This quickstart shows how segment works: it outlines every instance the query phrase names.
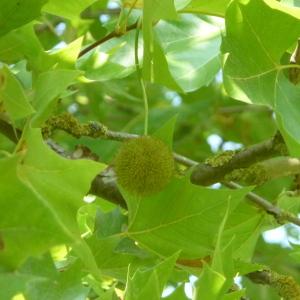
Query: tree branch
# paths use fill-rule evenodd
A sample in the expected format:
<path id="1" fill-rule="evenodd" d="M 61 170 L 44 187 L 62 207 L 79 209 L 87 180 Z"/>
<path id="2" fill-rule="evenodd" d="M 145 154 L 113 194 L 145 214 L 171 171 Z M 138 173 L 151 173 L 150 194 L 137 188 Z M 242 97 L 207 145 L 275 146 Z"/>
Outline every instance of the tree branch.
<path id="1" fill-rule="evenodd" d="M 288 212 L 286 212 L 281 209 L 262 197 L 252 192 L 248 192 L 246 196 L 248 200 L 249 200 L 254 203 L 259 207 L 263 209 L 267 213 L 271 215 L 276 219 L 279 224 L 282 224 L 286 222 L 289 222 L 294 224 L 300 226 L 300 219 Z M 230 188 L 235 189 L 239 189 L 243 187 L 234 182 L 223 182 L 224 185 Z"/>
<path id="2" fill-rule="evenodd" d="M 226 173 L 234 168 L 229 164 L 233 162 L 234 167 L 248 165 L 247 159 L 254 163 L 267 157 L 273 156 L 277 154 L 282 155 L 286 150 L 281 136 L 277 134 L 271 139 L 236 153 L 233 153 L 226 163 L 219 167 L 211 167 L 210 165 L 199 163 L 176 153 L 173 154 L 176 161 L 185 166 L 195 168 L 190 177 L 194 179 L 193 183 L 199 185 L 203 185 L 203 174 L 198 182 L 196 178 L 199 174 L 199 166 L 205 166 L 209 172 L 205 174 L 206 178 L 210 178 L 211 182 L 217 182 L 221 181 L 219 176 L 215 171 L 224 168 L 222 179 Z M 121 132 L 111 131 L 102 124 L 95 122 L 91 122 L 84 124 L 80 124 L 76 118 L 69 114 L 64 114 L 59 116 L 55 116 L 49 119 L 46 123 L 46 132 L 49 133 L 56 129 L 61 129 L 66 131 L 75 137 L 79 137 L 83 134 L 95 138 L 100 137 L 106 139 L 120 141 L 124 141 L 138 137 L 139 135 Z M 124 207 L 125 201 L 118 190 L 113 177 L 108 182 L 107 173 L 104 177 L 100 174 L 93 182 L 90 192 L 95 194 L 108 200 L 113 199 L 113 202 L 118 204 Z M 287 221 L 300 226 L 300 219 L 293 215 L 282 210 L 265 199 L 251 192 L 247 194 L 247 199 L 273 216 L 281 224 Z M 235 189 L 241 188 L 241 186 L 233 182 L 223 182 L 227 187 Z M 214 160 L 214 163 L 219 163 L 220 157 Z M 213 173 L 217 176 L 217 180 L 211 177 Z M 196 171 L 197 176 L 193 176 Z M 224 157 L 221 160 L 223 164 Z M 66 122 L 65 117 L 68 121 Z"/>
<path id="3" fill-rule="evenodd" d="M 101 39 L 88 46 L 79 53 L 78 58 L 79 58 L 84 55 L 98 46 L 111 39 L 117 37 L 119 37 L 134 29 L 136 29 L 137 25 L 137 22 L 129 26 L 127 26 L 125 32 L 123 33 L 118 32 L 115 30 L 111 32 Z"/>
<path id="4" fill-rule="evenodd" d="M 96 122 L 91 122 L 84 124 L 80 124 L 76 118 L 68 114 L 67 117 L 71 124 L 65 125 L 69 122 L 63 122 L 64 115 L 53 117 L 45 123 L 48 124 L 41 130 L 46 137 L 58 128 L 64 130 L 77 138 L 81 136 L 80 133 L 85 134 L 91 137 L 96 138 L 100 137 L 106 139 L 120 141 L 125 141 L 129 139 L 137 138 L 139 135 L 121 132 L 111 131 L 101 124 Z M 94 194 L 114 203 L 126 208 L 126 203 L 117 187 L 114 173 L 108 169 L 94 179 L 91 185 L 90 193 Z M 290 222 L 296 225 L 300 226 L 300 219 L 293 215 L 282 210 L 265 199 L 251 192 L 246 195 L 247 199 L 273 216 L 281 224 L 284 222 Z M 198 162 L 195 161 L 174 152 L 174 159 L 181 164 L 188 167 L 194 167 L 198 166 Z M 270 145 L 273 145 L 275 137 L 268 141 L 261 143 L 256 149 L 267 149 L 271 153 L 275 150 L 270 150 Z M 72 157 L 64 154 L 62 149 L 50 140 L 46 141 L 52 149 L 62 155 L 68 157 Z M 233 182 L 222 183 L 230 188 L 238 189 L 243 187 Z M 3 132 L 0 126 L 0 132 L 6 134 L 6 131 Z M 250 148 L 255 149 L 255 145 Z M 260 157 L 264 157 L 261 152 Z M 196 185 L 201 183 L 195 182 Z M 245 154 L 246 158 L 249 154 Z"/>
<path id="5" fill-rule="evenodd" d="M 119 15 L 121 11 L 120 7 L 115 9 L 100 9 L 97 11 L 93 11 L 89 9 L 87 9 L 81 13 L 81 18 L 86 19 L 98 19 L 100 15 Z"/>
<path id="6" fill-rule="evenodd" d="M 248 167 L 253 164 L 275 156 L 282 155 L 286 154 L 286 148 L 284 144 L 283 140 L 280 134 L 276 134 L 272 139 L 263 142 L 249 147 L 237 152 L 231 151 L 226 151 L 222 153 L 214 158 L 210 159 L 207 163 L 199 163 L 192 174 L 191 179 L 192 183 L 206 186 L 211 185 L 215 183 L 223 181 L 225 176 L 226 175 L 236 169 L 244 168 Z"/>
<path id="7" fill-rule="evenodd" d="M 275 288 L 279 296 L 287 300 L 300 300 L 300 287 L 293 277 L 291 276 L 279 274 L 273 271 L 267 270 L 262 271 L 258 271 L 247 274 L 247 277 L 253 282 L 258 284 L 269 285 L 274 288 Z"/>
<path id="8" fill-rule="evenodd" d="M 288 157 L 277 157 L 275 158 L 269 159 L 250 166 L 249 168 L 236 169 L 231 172 L 225 176 L 225 181 L 236 181 L 245 183 L 247 185 L 260 185 L 266 182 L 277 178 L 296 175 L 300 173 L 300 159 L 296 158 Z"/>
<path id="9" fill-rule="evenodd" d="M 93 181 L 92 182 L 91 187 L 89 193 L 100 197 L 105 199 L 126 209 L 127 209 L 127 206 L 125 201 L 123 197 L 117 187 L 115 178 L 114 173 L 110 168 L 105 169 L 101 174 L 97 175 Z"/>
<path id="10" fill-rule="evenodd" d="M 236 114 L 241 113 L 246 111 L 257 112 L 261 112 L 272 113 L 272 110 L 268 107 L 260 105 L 246 104 L 242 105 L 233 105 L 221 107 L 219 107 L 216 111 L 217 114 L 222 114 L 226 115 L 231 114 Z"/>
<path id="11" fill-rule="evenodd" d="M 269 180 L 287 176 L 295 175 L 300 173 L 300 159 L 296 158 L 288 157 L 281 157 L 272 159 L 259 163 L 259 164 L 264 170 Z"/>

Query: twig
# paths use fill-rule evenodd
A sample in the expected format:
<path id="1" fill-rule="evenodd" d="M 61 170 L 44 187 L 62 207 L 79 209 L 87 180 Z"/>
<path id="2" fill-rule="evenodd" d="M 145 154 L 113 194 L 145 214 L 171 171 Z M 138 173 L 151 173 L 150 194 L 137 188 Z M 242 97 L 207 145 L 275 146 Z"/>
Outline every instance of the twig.
<path id="1" fill-rule="evenodd" d="M 106 36 L 99 40 L 88 46 L 79 53 L 78 58 L 79 58 L 85 54 L 92 50 L 98 46 L 111 39 L 117 37 L 119 37 L 130 31 L 137 28 L 137 23 L 135 23 L 131 25 L 126 27 L 126 29 L 125 33 L 122 33 L 118 32 L 115 30 L 108 34 Z"/>
<path id="2" fill-rule="evenodd" d="M 260 196 L 252 192 L 248 192 L 246 196 L 250 201 L 254 203 L 258 206 L 266 211 L 266 213 L 270 214 L 271 215 L 281 224 L 287 221 L 299 226 L 300 226 L 300 219 L 293 215 L 284 211 L 278 207 L 274 205 L 267 200 Z M 243 187 L 238 184 L 233 182 L 223 182 L 224 185 L 230 188 L 235 189 L 239 189 Z"/>
<path id="3" fill-rule="evenodd" d="M 222 107 L 219 107 L 216 111 L 216 113 L 221 114 L 225 114 L 223 115 L 230 114 L 234 114 L 243 112 L 247 111 L 256 112 L 261 112 L 272 113 L 272 110 L 269 108 L 265 106 L 257 105 L 249 105 L 245 104 L 243 105 L 234 105 Z"/>
<path id="4" fill-rule="evenodd" d="M 86 19 L 94 19 L 99 18 L 100 15 L 119 15 L 121 11 L 120 7 L 115 9 L 100 9 L 97 11 L 92 11 L 88 9 L 82 12 L 81 14 L 81 18 Z"/>

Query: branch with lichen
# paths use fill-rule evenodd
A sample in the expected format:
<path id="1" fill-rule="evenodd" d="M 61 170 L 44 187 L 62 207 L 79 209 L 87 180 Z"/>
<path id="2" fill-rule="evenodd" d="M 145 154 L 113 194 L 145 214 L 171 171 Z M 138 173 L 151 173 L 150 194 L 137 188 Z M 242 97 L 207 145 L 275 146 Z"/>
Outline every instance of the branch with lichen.
<path id="1" fill-rule="evenodd" d="M 120 141 L 125 141 L 129 139 L 137 138 L 140 135 L 112 131 L 100 123 L 96 122 L 90 122 L 82 124 L 74 117 L 68 114 L 64 114 L 59 116 L 54 116 L 47 121 L 42 131 L 46 139 L 52 134 L 54 130 L 61 129 L 71 134 L 75 137 L 79 137 L 85 135 L 96 138 L 100 137 L 106 139 Z M 90 193 L 94 194 L 114 203 L 126 208 L 126 203 L 117 187 L 114 174 L 112 170 L 110 172 L 106 171 L 98 175 L 93 181 L 91 185 Z M 288 222 L 300 226 L 300 219 L 293 215 L 284 211 L 257 194 L 251 192 L 246 195 L 247 199 L 261 208 L 267 213 L 272 215 L 281 224 Z M 195 167 L 199 165 L 199 163 L 193 160 L 179 154 L 173 153 L 175 161 L 187 167 Z M 64 156 L 72 158 L 72 156 L 64 154 L 60 146 L 57 146 L 52 140 L 48 139 L 47 142 L 53 150 Z M 238 189 L 242 187 L 234 182 L 223 182 L 224 185 L 233 189 Z M 70 124 L 67 124 L 66 120 L 70 120 Z M 2 132 L 0 126 L 0 132 L 6 134 L 6 131 Z M 270 144 L 270 140 L 264 143 L 266 144 Z"/>
<path id="2" fill-rule="evenodd" d="M 241 169 L 246 168 L 258 162 L 277 156 L 281 156 L 286 155 L 287 151 L 283 140 L 280 134 L 278 132 L 274 137 L 269 140 L 263 142 L 238 151 L 226 151 L 219 154 L 214 157 L 210 158 L 204 163 L 199 163 L 192 173 L 191 180 L 194 184 L 203 185 L 210 185 L 215 183 L 224 181 L 227 174 L 228 174 L 237 169 Z"/>
<path id="3" fill-rule="evenodd" d="M 53 116 L 46 121 L 45 125 L 42 129 L 42 133 L 45 138 L 47 138 L 51 136 L 55 130 L 62 130 L 77 138 L 84 136 L 88 136 L 93 138 L 104 137 L 106 136 L 107 128 L 103 125 L 97 122 L 80 123 L 73 115 L 68 113 L 65 113 L 57 116 Z"/>
<path id="4" fill-rule="evenodd" d="M 224 177 L 225 181 L 237 181 L 247 185 L 261 185 L 266 182 L 277 178 L 295 175 L 300 173 L 300 159 L 296 158 L 286 157 L 277 157 L 253 165 L 247 168 L 236 169 L 231 172 Z"/>
<path id="5" fill-rule="evenodd" d="M 286 300 L 300 300 L 300 287 L 292 276 L 279 274 L 273 271 L 269 270 L 264 270 L 262 271 L 258 271 L 247 274 L 247 277 L 253 282 L 259 284 L 268 285 L 274 288 L 277 292 L 279 296 Z"/>
<path id="6" fill-rule="evenodd" d="M 271 139 L 238 152 L 227 152 L 207 161 L 213 165 L 212 168 L 221 168 L 225 165 L 226 170 L 230 170 L 229 164 L 233 162 L 246 165 L 245 159 L 248 158 L 253 162 L 275 154 L 276 153 L 282 154 L 285 150 L 281 136 L 276 135 Z M 62 118 L 66 117 L 71 120 L 72 126 L 68 126 L 66 131 L 76 137 L 80 137 L 81 132 L 86 134 L 92 124 L 93 129 L 91 137 L 99 137 L 110 140 L 123 141 L 139 137 L 139 135 L 112 131 L 100 123 L 94 122 L 90 122 L 82 125 L 74 116 L 66 114 L 61 116 Z M 95 178 L 92 183 L 90 192 L 96 195 L 118 204 L 123 207 L 126 207 L 125 201 L 122 196 L 117 187 L 113 170 L 107 173 L 106 171 Z M 300 219 L 293 215 L 282 210 L 265 199 L 251 192 L 247 194 L 247 199 L 254 203 L 276 219 L 279 224 L 290 222 L 300 226 Z M 196 167 L 191 176 L 196 172 L 199 165 L 203 165 L 195 161 L 176 153 L 173 153 L 175 161 L 187 167 Z M 47 122 L 46 132 L 51 132 L 56 129 L 60 129 L 64 130 L 66 126 L 63 120 L 57 121 L 58 116 Z M 231 181 L 222 183 L 228 187 L 235 189 L 241 188 L 241 186 Z M 201 185 L 202 181 L 193 183 Z M 98 128 L 98 131 L 93 131 Z M 263 153 L 264 150 L 268 153 Z"/>

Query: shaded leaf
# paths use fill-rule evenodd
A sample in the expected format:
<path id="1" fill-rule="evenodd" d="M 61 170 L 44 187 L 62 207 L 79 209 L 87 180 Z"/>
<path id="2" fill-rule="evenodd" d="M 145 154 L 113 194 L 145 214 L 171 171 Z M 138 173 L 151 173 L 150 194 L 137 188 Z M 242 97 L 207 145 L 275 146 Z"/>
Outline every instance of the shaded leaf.
<path id="1" fill-rule="evenodd" d="M 0 36 L 1 36 L 16 28 L 28 23 L 36 18 L 40 15 L 40 11 L 42 7 L 48 0 L 1 0 L 0 5 Z M 30 7 L 30 9 L 27 8 Z"/>
<path id="2" fill-rule="evenodd" d="M 162 58 L 158 51 L 159 51 L 158 45 L 156 45 L 156 56 L 154 50 L 155 52 L 153 29 L 153 22 L 154 22 L 160 19 L 173 19 L 177 17 L 176 11 L 174 5 L 173 0 L 160 1 L 154 0 L 148 0 L 143 3 L 143 20 L 142 24 L 143 40 L 143 66 L 142 71 L 144 79 L 151 81 L 155 80 L 154 79 L 154 70 L 155 62 L 157 58 L 162 60 Z"/>
<path id="3" fill-rule="evenodd" d="M 30 104 L 25 93 L 21 84 L 15 76 L 11 72 L 5 65 L 4 67 L 0 68 L 0 101 L 2 101 L 9 115 L 14 121 L 25 117 L 32 114 L 34 111 L 33 107 Z"/>
<path id="4" fill-rule="evenodd" d="M 96 234 L 98 238 L 104 238 L 117 233 L 121 232 L 122 228 L 123 225 L 127 223 L 127 219 L 122 213 L 119 207 L 118 207 L 113 210 L 107 213 L 103 213 L 100 209 L 97 210 L 95 224 L 95 234 Z"/>
<path id="5" fill-rule="evenodd" d="M 57 70 L 53 70 L 40 74 L 36 81 L 35 89 L 35 93 L 33 101 L 33 105 L 37 111 L 37 113 L 34 117 L 32 123 L 33 127 L 40 127 L 43 122 L 48 118 L 52 111 L 53 106 L 58 97 L 62 94 L 69 85 L 74 82 L 77 77 L 82 73 L 76 70 L 65 70 L 59 69 Z"/>
<path id="6" fill-rule="evenodd" d="M 52 65 L 49 55 L 45 52 L 36 35 L 33 28 L 33 23 L 30 23 L 19 28 L 9 33 L 4 36 L 0 37 L 0 60 L 8 64 L 13 64 L 17 62 L 22 59 L 26 59 L 28 62 L 28 68 L 38 73 L 49 69 Z"/>

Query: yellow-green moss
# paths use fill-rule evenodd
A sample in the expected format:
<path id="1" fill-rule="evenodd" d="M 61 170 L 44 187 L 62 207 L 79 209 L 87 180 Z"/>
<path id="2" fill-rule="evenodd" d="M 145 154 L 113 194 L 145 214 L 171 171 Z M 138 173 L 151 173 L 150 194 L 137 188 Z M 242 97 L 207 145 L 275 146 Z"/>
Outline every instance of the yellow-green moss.
<path id="1" fill-rule="evenodd" d="M 251 166 L 248 168 L 235 169 L 235 170 L 225 176 L 225 180 L 228 181 L 238 181 L 244 183 L 248 185 L 260 185 L 266 182 L 269 178 L 268 178 L 266 170 L 260 164 L 256 164 L 256 165 Z"/>
<path id="2" fill-rule="evenodd" d="M 206 159 L 205 163 L 208 164 L 213 167 L 218 167 L 223 165 L 229 162 L 232 158 L 237 152 L 237 151 L 228 150 L 228 151 L 221 152 L 221 153 L 207 159 Z"/>
<path id="3" fill-rule="evenodd" d="M 284 275 L 281 275 L 276 273 L 272 273 L 270 281 L 271 286 L 275 288 L 278 292 L 279 296 L 286 300 L 300 300 L 300 288 L 296 281 L 295 281 L 293 277 Z"/>
<path id="4" fill-rule="evenodd" d="M 126 190 L 131 193 L 136 195 L 147 196 L 160 191 L 165 187 L 172 177 L 174 170 L 174 161 L 172 153 L 168 147 L 168 146 L 158 139 L 152 137 L 144 136 L 124 143 L 116 157 L 114 163 L 118 183 Z"/>
<path id="5" fill-rule="evenodd" d="M 82 136 L 89 136 L 95 138 L 101 136 L 105 136 L 106 132 L 107 132 L 107 128 L 101 124 L 96 122 L 90 122 L 82 124 L 72 115 L 68 113 L 65 113 L 57 116 L 54 116 L 47 120 L 45 125 L 42 130 L 43 136 L 46 138 L 52 135 L 52 132 L 56 129 L 64 130 L 66 132 L 78 138 Z"/>

